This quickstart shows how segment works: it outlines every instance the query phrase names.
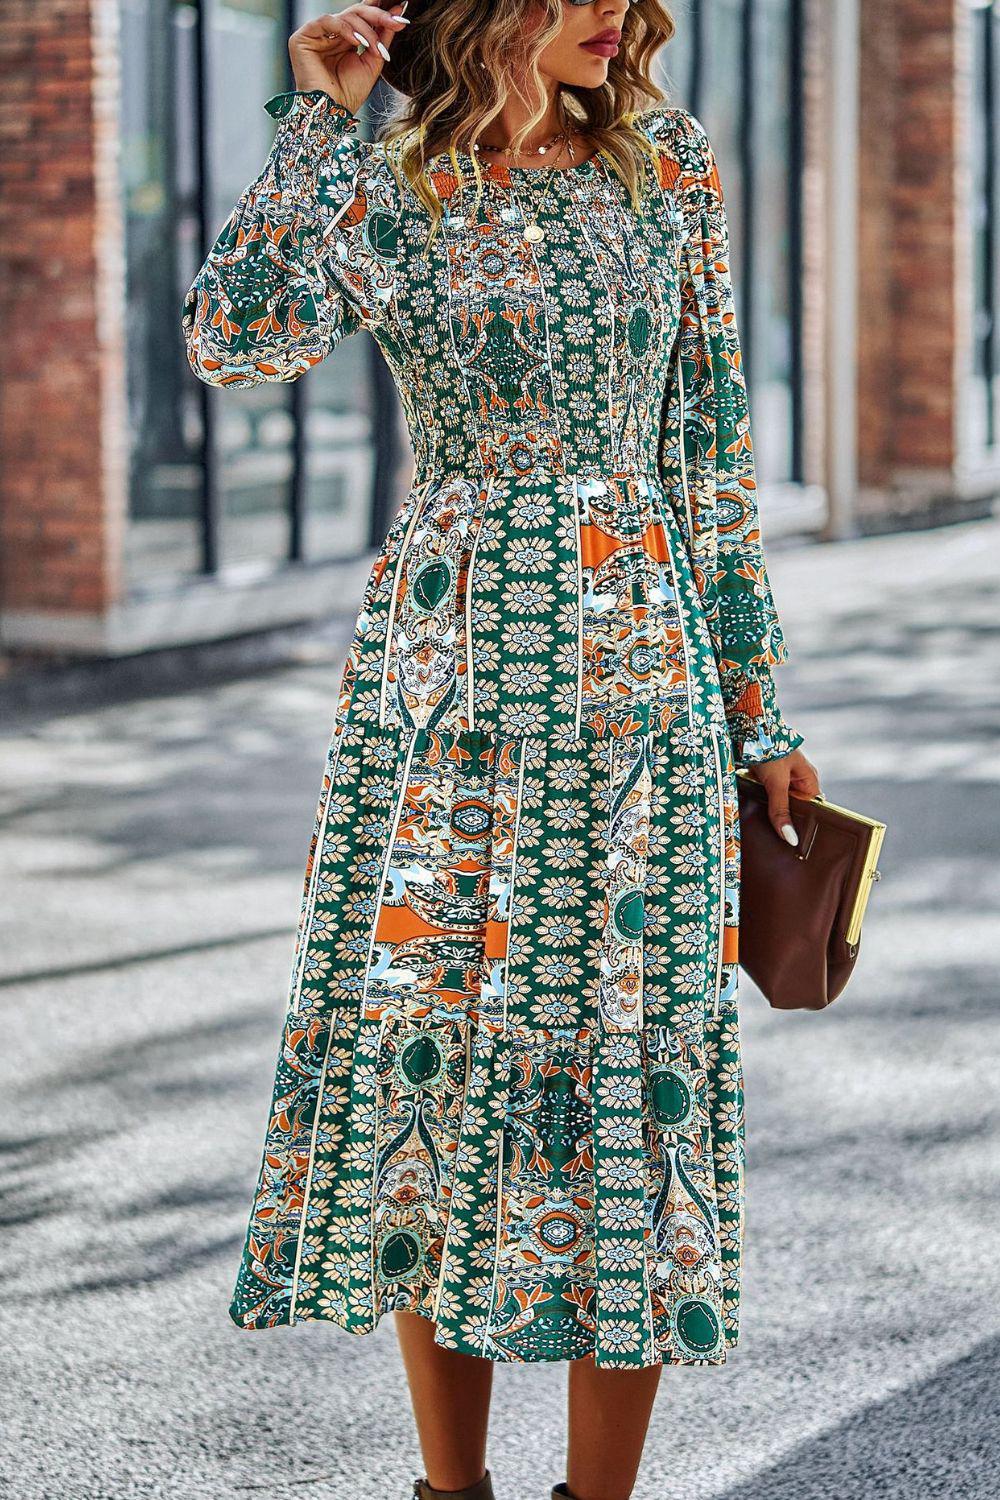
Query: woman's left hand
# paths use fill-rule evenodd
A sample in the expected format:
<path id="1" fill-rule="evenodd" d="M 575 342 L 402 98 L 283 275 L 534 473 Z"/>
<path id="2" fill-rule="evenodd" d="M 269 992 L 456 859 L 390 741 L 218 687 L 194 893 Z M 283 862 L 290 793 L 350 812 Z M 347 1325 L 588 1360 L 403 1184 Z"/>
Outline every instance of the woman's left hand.
<path id="1" fill-rule="evenodd" d="M 790 793 L 803 798 L 812 798 L 820 794 L 818 771 L 799 748 L 784 756 L 748 767 L 751 775 L 764 786 L 767 793 L 769 819 L 778 834 L 795 847 L 798 843 L 798 836 L 791 821 L 789 806 Z"/>

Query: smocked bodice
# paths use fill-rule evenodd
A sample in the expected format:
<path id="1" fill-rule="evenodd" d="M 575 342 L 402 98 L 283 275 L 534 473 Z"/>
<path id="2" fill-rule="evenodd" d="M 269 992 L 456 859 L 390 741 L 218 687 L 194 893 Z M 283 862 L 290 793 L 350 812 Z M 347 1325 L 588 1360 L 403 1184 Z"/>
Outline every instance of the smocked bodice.
<path id="1" fill-rule="evenodd" d="M 461 190 L 451 171 L 438 170 L 432 177 L 445 205 L 439 234 L 426 249 L 427 221 L 413 214 L 392 227 L 389 236 L 394 259 L 392 315 L 378 320 L 373 330 L 393 369 L 403 400 L 420 479 L 451 471 L 517 480 L 538 470 L 585 475 L 656 472 L 660 409 L 679 317 L 678 232 L 670 198 L 653 187 L 637 216 L 623 184 L 594 159 L 575 168 L 554 172 L 489 170 L 478 210 L 474 183 Z M 545 234 L 538 244 L 525 238 L 525 227 L 537 219 Z"/>

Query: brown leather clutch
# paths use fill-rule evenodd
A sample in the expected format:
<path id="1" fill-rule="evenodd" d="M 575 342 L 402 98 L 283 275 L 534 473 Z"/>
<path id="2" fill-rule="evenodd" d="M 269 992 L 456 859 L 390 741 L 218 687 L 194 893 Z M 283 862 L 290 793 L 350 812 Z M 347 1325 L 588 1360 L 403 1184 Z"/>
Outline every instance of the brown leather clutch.
<path id="1" fill-rule="evenodd" d="M 765 788 L 745 770 L 737 772 L 741 845 L 740 917 L 738 950 L 740 963 L 774 1008 L 819 1010 L 827 1006 L 844 990 L 858 957 L 863 917 L 873 883 L 880 878 L 877 863 L 887 825 L 820 799 L 790 798 L 791 820 L 800 840 L 796 848 L 784 842 L 769 823 Z"/>

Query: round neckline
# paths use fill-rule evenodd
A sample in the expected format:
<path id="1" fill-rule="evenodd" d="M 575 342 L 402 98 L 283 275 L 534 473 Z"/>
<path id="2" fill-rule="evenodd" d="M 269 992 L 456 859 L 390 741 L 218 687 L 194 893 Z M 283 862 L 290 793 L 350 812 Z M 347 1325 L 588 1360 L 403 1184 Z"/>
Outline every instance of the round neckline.
<path id="1" fill-rule="evenodd" d="M 498 176 L 504 173 L 512 175 L 517 174 L 518 178 L 529 177 L 549 178 L 553 177 L 571 177 L 576 174 L 595 170 L 600 152 L 596 151 L 587 159 L 567 167 L 549 168 L 535 168 L 524 166 L 512 166 L 490 162 L 480 164 L 485 167 L 483 174 L 487 181 L 491 180 L 496 181 Z M 463 162 L 474 163 L 471 153 L 456 149 L 456 156 Z M 443 155 L 447 157 L 447 151 Z"/>

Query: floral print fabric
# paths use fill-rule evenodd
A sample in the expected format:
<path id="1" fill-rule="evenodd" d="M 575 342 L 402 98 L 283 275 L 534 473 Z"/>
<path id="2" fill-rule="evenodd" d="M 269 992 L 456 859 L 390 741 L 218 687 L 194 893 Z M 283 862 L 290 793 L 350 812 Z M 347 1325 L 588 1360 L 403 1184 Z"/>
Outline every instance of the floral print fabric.
<path id="1" fill-rule="evenodd" d="M 747 402 L 729 278 L 725 212 L 712 150 L 697 119 L 666 105 L 639 117 L 659 160 L 639 212 L 597 158 L 556 175 L 492 167 L 478 206 L 467 156 L 431 164 L 445 219 L 428 248 L 428 215 L 377 145 L 358 140 L 355 119 L 320 91 L 269 100 L 279 127 L 268 162 L 235 207 L 186 298 L 182 324 L 193 371 L 218 387 L 297 379 L 358 328 L 372 332 L 396 378 L 417 459 L 413 485 L 375 561 L 345 671 L 308 860 L 288 1005 L 258 1186 L 231 1312 L 248 1329 L 325 1317 L 362 1334 L 392 1308 L 432 1317 L 438 1343 L 499 1361 L 594 1357 L 603 1367 L 722 1362 L 738 1335 L 743 1203 L 743 1109 L 736 996 L 739 854 L 734 767 L 783 754 L 800 742 L 778 713 L 771 670 L 786 655 L 761 552 Z M 540 244 L 523 236 L 546 188 Z"/>

